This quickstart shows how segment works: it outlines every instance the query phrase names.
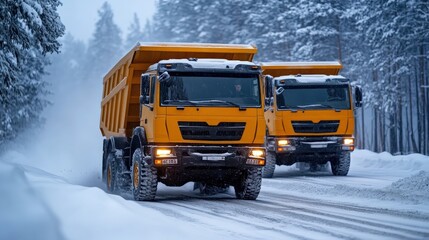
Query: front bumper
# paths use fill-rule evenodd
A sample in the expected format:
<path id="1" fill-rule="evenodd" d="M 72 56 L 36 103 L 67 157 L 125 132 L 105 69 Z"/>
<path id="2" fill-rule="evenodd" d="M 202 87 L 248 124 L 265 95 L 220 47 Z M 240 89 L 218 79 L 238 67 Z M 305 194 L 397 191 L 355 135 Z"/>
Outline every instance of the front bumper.
<path id="1" fill-rule="evenodd" d="M 292 138 L 275 137 L 267 138 L 267 151 L 274 151 L 277 153 L 297 153 L 295 154 L 304 153 L 338 153 L 344 151 L 354 151 L 354 137 L 340 137 L 334 136 L 336 137 L 290 137 Z M 350 138 L 353 141 L 350 144 Z"/>
<path id="2" fill-rule="evenodd" d="M 150 146 L 152 164 L 156 167 L 176 167 L 180 168 L 197 167 L 231 168 L 242 169 L 253 167 L 263 167 L 265 164 L 265 149 L 262 147 L 234 146 L 199 146 L 187 145 L 189 146 L 180 145 L 170 146 L 167 145 L 163 146 Z M 157 149 L 168 149 L 172 152 L 168 155 L 157 155 Z M 255 150 L 263 151 L 261 156 L 254 156 Z"/>

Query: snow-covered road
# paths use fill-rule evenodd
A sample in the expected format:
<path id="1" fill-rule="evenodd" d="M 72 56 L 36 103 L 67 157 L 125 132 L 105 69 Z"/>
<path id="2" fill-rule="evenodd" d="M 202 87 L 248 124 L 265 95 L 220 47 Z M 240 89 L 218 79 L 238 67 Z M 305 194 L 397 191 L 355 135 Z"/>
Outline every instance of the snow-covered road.
<path id="1" fill-rule="evenodd" d="M 51 174 L 34 167 L 13 163 L 22 156 L 16 153 L 3 156 L 0 162 L 0 239 L 39 239 L 153 239 L 261 239 L 429 239 L 429 157 L 415 154 L 406 156 L 392 156 L 386 153 L 378 154 L 358 149 L 353 155 L 351 170 L 347 177 L 333 177 L 330 172 L 301 172 L 293 167 L 278 167 L 273 179 L 264 179 L 261 193 L 256 201 L 236 200 L 232 189 L 227 193 L 210 196 L 203 196 L 192 190 L 194 186 L 190 183 L 182 187 L 169 187 L 159 184 L 156 202 L 133 202 L 128 195 L 118 196 L 108 194 L 98 187 L 86 187 L 69 183 L 67 179 Z"/>

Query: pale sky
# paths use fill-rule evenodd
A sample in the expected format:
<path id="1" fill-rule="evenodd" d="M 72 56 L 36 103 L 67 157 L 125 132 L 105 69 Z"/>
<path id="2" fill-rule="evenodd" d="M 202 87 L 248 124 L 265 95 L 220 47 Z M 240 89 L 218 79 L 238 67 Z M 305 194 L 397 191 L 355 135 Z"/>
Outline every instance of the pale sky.
<path id="1" fill-rule="evenodd" d="M 146 20 L 151 18 L 155 11 L 155 0 L 62 0 L 61 1 L 63 5 L 59 7 L 59 13 L 62 21 L 66 28 L 66 32 L 70 33 L 77 39 L 85 41 L 89 40 L 91 37 L 95 27 L 95 23 L 98 19 L 98 11 L 105 1 L 109 2 L 114 14 L 114 22 L 121 28 L 123 37 L 124 39 L 128 32 L 128 28 L 132 22 L 134 13 L 137 13 L 141 23 L 141 27 L 144 27 Z"/>

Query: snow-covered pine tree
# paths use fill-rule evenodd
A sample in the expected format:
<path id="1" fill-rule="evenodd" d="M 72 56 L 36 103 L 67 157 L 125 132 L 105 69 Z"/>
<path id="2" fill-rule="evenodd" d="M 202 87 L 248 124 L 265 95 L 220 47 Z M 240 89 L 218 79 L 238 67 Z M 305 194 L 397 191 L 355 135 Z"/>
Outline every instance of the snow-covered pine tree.
<path id="1" fill-rule="evenodd" d="M 54 94 L 56 94 L 62 90 L 68 91 L 72 87 L 76 87 L 80 84 L 85 84 L 81 82 L 83 77 L 83 72 L 85 60 L 86 46 L 84 42 L 77 40 L 69 33 L 67 33 L 64 38 L 61 39 L 62 48 L 60 54 L 54 54 L 50 56 L 50 60 L 52 63 L 47 69 L 48 75 L 44 78 L 52 85 Z"/>
<path id="2" fill-rule="evenodd" d="M 128 51 L 135 46 L 137 42 L 146 41 L 147 41 L 146 37 L 142 31 L 140 25 L 140 21 L 136 13 L 134 13 L 133 20 L 128 29 L 128 32 L 125 44 L 125 51 Z"/>
<path id="3" fill-rule="evenodd" d="M 118 60 L 122 55 L 123 51 L 122 48 L 121 29 L 114 23 L 113 16 L 113 12 L 109 4 L 106 1 L 98 12 L 99 18 L 97 22 L 95 31 L 89 43 L 87 51 L 87 60 L 85 72 L 86 74 L 85 81 L 95 84 L 100 84 L 102 78 L 107 72 Z"/>
<path id="4" fill-rule="evenodd" d="M 172 41 L 173 34 L 172 29 L 176 23 L 174 22 L 177 18 L 176 17 L 176 5 L 179 3 L 175 0 L 157 0 L 156 11 L 153 17 L 152 27 L 154 30 L 151 36 L 155 41 L 168 42 Z"/>
<path id="5" fill-rule="evenodd" d="M 307 0 L 300 0 L 293 5 L 290 10 L 291 16 L 297 19 L 298 23 L 296 31 L 297 40 L 292 53 L 294 59 L 299 60 L 327 61 L 334 60 L 339 60 L 340 56 L 339 28 L 340 26 L 340 9 L 341 3 L 333 0 L 319 0 L 315 1 Z"/>
<path id="6" fill-rule="evenodd" d="M 160 0 L 152 24 L 154 41 L 169 41 L 219 42 L 226 43 L 256 43 L 259 49 L 256 61 L 298 61 L 302 60 L 315 61 L 341 60 L 344 67 L 341 73 L 363 86 L 366 109 L 362 108 L 356 122 L 360 126 L 357 137 L 359 145 L 377 151 L 404 152 L 417 152 L 429 154 L 429 68 L 428 54 L 429 44 L 429 4 L 427 0 L 394 0 L 382 2 L 371 0 L 347 0 L 343 1 L 323 0 L 312 1 L 306 0 L 263 0 L 223 1 L 191 0 L 186 2 L 175 0 Z M 365 115 L 366 122 L 359 120 Z"/>
<path id="7" fill-rule="evenodd" d="M 300 40 L 296 38 L 297 19 L 292 12 L 292 7 L 298 0 L 289 1 L 285 0 L 261 0 L 253 3 L 254 7 L 249 12 L 247 22 L 251 25 L 248 31 L 254 33 L 255 35 L 251 37 L 259 48 L 265 50 L 259 52 L 256 56 L 258 60 L 269 61 L 292 61 L 297 59 L 291 59 L 291 52 L 294 45 Z"/>
<path id="8" fill-rule="evenodd" d="M 0 123 L 0 146 L 4 146 L 5 143 L 14 139 L 25 129 L 38 126 L 41 122 L 40 113 L 47 104 L 45 96 L 47 92 L 46 84 L 41 78 L 45 73 L 45 68 L 48 64 L 45 54 L 49 53 L 58 52 L 60 45 L 57 39 L 64 34 L 64 27 L 57 12 L 57 8 L 61 2 L 57 0 L 22 0 L 18 1 L 6 0 L 1 2 L 0 13 Z"/>

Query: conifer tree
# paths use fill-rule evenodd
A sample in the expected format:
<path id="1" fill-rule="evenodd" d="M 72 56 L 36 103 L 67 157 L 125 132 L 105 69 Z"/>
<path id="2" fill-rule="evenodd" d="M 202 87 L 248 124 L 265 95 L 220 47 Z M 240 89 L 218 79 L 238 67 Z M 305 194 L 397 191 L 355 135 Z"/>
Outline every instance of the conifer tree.
<path id="1" fill-rule="evenodd" d="M 46 84 L 41 77 L 46 73 L 45 68 L 49 63 L 46 56 L 47 53 L 53 53 L 59 51 L 60 44 L 58 40 L 64 33 L 64 27 L 57 12 L 57 8 L 61 3 L 57 0 L 23 0 L 17 1 L 7 0 L 1 2 L 0 13 L 0 126 L 0 146 L 4 146 L 4 143 L 14 139 L 27 128 L 39 126 L 41 122 L 41 112 L 47 104 L 46 95 L 47 91 Z"/>

